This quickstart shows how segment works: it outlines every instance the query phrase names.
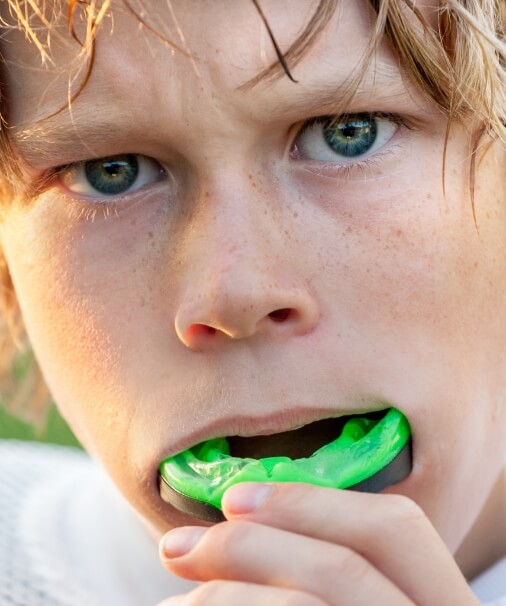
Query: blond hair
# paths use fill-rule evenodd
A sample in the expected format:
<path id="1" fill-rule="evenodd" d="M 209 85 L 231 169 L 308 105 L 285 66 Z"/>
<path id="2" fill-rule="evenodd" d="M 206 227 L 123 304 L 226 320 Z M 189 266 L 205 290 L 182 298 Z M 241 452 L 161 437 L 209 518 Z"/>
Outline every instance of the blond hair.
<path id="1" fill-rule="evenodd" d="M 350 84 L 348 100 L 352 98 L 380 40 L 386 36 L 396 51 L 406 73 L 426 96 L 434 101 L 448 117 L 448 130 L 453 122 L 463 123 L 476 117 L 482 126 L 481 133 L 506 143 L 506 0 L 440 0 L 438 10 L 438 26 L 434 29 L 425 21 L 414 0 L 368 0 L 377 15 L 376 23 L 361 70 Z M 69 34 L 81 43 L 82 57 L 89 67 L 73 95 L 77 96 L 86 84 L 93 65 L 96 36 L 113 0 L 81 2 L 77 0 L 5 0 L 13 19 L 3 27 L 12 27 L 23 31 L 28 41 L 39 49 L 43 62 L 50 63 L 50 43 L 54 20 L 67 13 Z M 0 388 L 3 400 L 32 418 L 36 409 L 41 410 L 47 398 L 40 373 L 35 362 L 22 381 L 16 380 L 13 368 L 20 356 L 29 347 L 6 262 L 0 262 L 1 303 L 3 311 L 0 328 Z M 321 0 L 303 32 L 285 53 L 279 48 L 258 0 L 251 0 L 265 23 L 279 60 L 243 86 L 252 87 L 259 81 L 279 78 L 284 74 L 293 79 L 294 68 L 335 11 L 338 0 Z M 0 134 L 0 150 L 3 160 L 0 174 L 4 200 L 8 200 L 20 179 L 15 156 L 9 145 L 8 129 L 4 128 Z M 191 57 L 191 53 L 184 43 L 164 39 L 144 21 L 128 0 L 120 0 L 123 7 L 143 23 L 144 27 L 171 47 Z M 77 19 L 87 24 L 84 39 L 78 40 L 74 25 Z M 8 120 L 8 112 L 4 112 L 4 120 Z"/>

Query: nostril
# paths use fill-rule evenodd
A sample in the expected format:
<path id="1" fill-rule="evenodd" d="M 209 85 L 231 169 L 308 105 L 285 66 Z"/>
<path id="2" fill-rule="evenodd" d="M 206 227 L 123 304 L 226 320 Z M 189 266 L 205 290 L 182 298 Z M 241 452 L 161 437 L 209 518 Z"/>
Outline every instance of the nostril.
<path id="1" fill-rule="evenodd" d="M 187 330 L 187 336 L 190 338 L 198 338 L 198 337 L 214 335 L 217 331 L 217 329 L 211 326 L 204 324 L 192 324 Z"/>
<path id="2" fill-rule="evenodd" d="M 280 322 L 285 322 L 291 316 L 292 312 L 293 311 L 289 308 L 282 308 L 269 313 L 269 317 L 275 322 L 282 323 Z"/>

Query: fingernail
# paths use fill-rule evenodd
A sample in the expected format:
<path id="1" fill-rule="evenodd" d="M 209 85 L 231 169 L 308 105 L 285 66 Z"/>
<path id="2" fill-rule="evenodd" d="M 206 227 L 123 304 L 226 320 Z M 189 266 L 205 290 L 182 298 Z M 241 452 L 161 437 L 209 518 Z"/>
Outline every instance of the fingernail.
<path id="1" fill-rule="evenodd" d="M 207 528 L 201 527 L 184 527 L 169 531 L 162 539 L 160 545 L 160 552 L 162 557 L 170 559 L 182 556 L 190 552 L 200 540 L 207 530 Z"/>
<path id="2" fill-rule="evenodd" d="M 225 494 L 222 501 L 222 507 L 232 514 L 242 514 L 249 513 L 260 507 L 275 487 L 269 484 L 257 483 L 241 483 L 230 488 Z"/>

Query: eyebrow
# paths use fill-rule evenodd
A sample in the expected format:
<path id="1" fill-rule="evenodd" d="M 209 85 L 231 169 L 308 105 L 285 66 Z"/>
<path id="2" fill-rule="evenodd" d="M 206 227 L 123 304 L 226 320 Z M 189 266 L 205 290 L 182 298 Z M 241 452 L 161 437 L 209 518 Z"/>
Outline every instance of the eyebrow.
<path id="1" fill-rule="evenodd" d="M 77 148 L 82 156 L 88 150 L 91 158 L 96 155 L 94 148 L 102 149 L 106 143 L 109 147 L 115 143 L 124 146 L 125 130 L 133 131 L 132 125 L 138 124 L 135 113 L 123 103 L 119 112 L 114 100 L 89 103 L 78 98 L 70 113 L 67 107 L 51 116 L 25 128 L 19 128 L 13 137 L 14 147 L 25 161 L 35 169 L 53 162 L 55 157 L 69 156 L 74 161 Z M 287 94 L 284 90 L 280 95 L 268 96 L 269 83 L 260 83 L 254 88 L 261 93 L 255 110 L 260 114 L 267 113 L 270 120 L 286 119 L 291 116 L 311 117 L 312 112 L 316 115 L 343 113 L 349 108 L 343 106 L 342 100 L 349 94 L 352 78 L 343 78 L 336 84 L 333 79 L 298 89 L 293 89 L 297 94 Z M 394 103 L 401 108 L 413 103 L 413 96 L 399 70 L 388 64 L 381 63 L 381 70 L 377 64 L 372 74 L 367 70 L 359 83 L 351 101 L 355 107 L 353 111 L 377 111 L 387 103 Z M 288 83 L 289 88 L 303 85 Z M 238 95 L 248 94 L 239 90 Z"/>
<path id="2" fill-rule="evenodd" d="M 118 125 L 118 112 L 110 102 L 95 103 L 91 106 L 85 103 L 78 103 L 69 113 L 67 105 L 59 112 L 35 122 L 35 124 L 17 129 L 12 136 L 15 149 L 28 164 L 35 168 L 45 166 L 48 162 L 52 162 L 55 156 L 62 157 L 66 155 L 73 159 L 77 149 L 81 149 L 83 153 L 87 150 L 94 156 L 94 148 L 104 146 L 104 143 L 124 142 L 125 136 L 124 131 L 120 128 L 112 129 L 113 125 Z M 122 124 L 135 124 L 135 115 L 128 116 L 128 111 L 122 110 Z"/>
<path id="3" fill-rule="evenodd" d="M 277 106 L 270 111 L 271 116 L 282 117 L 292 113 L 304 113 L 308 107 L 314 106 L 329 113 L 344 113 L 350 109 L 349 104 L 365 109 L 359 111 L 376 111 L 380 104 L 395 102 L 400 105 L 413 104 L 413 94 L 399 74 L 382 74 L 369 83 L 366 76 L 359 82 L 355 92 L 350 96 L 351 86 L 355 83 L 351 78 L 336 85 L 331 83 L 325 83 L 317 88 L 310 89 L 299 96 L 288 101 L 284 99 L 280 100 Z"/>

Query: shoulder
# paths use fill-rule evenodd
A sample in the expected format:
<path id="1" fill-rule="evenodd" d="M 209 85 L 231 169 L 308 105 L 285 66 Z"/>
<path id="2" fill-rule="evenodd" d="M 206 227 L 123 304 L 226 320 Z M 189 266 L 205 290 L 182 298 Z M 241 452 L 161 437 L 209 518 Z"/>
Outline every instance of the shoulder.
<path id="1" fill-rule="evenodd" d="M 91 474 L 93 466 L 85 453 L 73 448 L 6 440 L 0 440 L 0 604 L 7 606 L 22 604 L 33 606 L 71 606 L 93 602 L 80 588 L 75 574 L 64 565 L 61 548 L 65 541 L 64 515 L 66 503 L 57 492 L 66 495 L 74 477 Z"/>

